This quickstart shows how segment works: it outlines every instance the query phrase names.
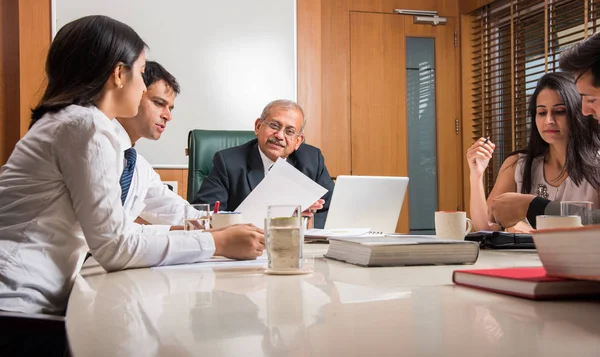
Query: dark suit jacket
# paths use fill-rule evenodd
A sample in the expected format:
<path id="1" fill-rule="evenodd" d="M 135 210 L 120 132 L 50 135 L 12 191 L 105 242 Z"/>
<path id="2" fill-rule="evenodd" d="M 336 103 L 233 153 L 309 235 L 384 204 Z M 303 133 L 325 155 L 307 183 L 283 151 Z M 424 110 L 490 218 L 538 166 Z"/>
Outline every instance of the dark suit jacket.
<path id="1" fill-rule="evenodd" d="M 215 154 L 213 160 L 213 169 L 203 182 L 192 203 L 206 203 L 211 204 L 211 210 L 216 200 L 221 202 L 220 210 L 235 210 L 264 177 L 264 170 L 258 147 L 257 138 L 247 143 L 236 147 L 221 150 Z M 324 207 L 315 214 L 314 228 L 323 228 L 324 226 L 334 186 L 333 182 L 324 163 L 324 157 L 318 148 L 303 143 L 297 150 L 288 157 L 287 162 L 329 191 L 322 197 L 325 201 Z"/>

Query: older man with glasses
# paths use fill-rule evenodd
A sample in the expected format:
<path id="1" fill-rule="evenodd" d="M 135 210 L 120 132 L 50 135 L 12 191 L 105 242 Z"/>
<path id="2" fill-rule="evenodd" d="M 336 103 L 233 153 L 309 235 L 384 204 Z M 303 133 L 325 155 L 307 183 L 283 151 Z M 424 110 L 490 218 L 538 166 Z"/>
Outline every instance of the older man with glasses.
<path id="1" fill-rule="evenodd" d="M 304 137 L 303 130 L 306 122 L 302 108 L 295 102 L 288 100 L 275 100 L 265 107 L 260 117 L 255 122 L 255 133 L 257 138 L 245 144 L 217 152 L 213 159 L 214 168 L 209 175 L 203 182 L 195 198 L 193 203 L 206 203 L 213 204 L 217 201 L 221 202 L 221 210 L 234 210 L 261 181 L 278 158 L 286 159 L 289 163 L 314 181 L 329 190 L 326 194 L 305 211 L 304 215 L 311 216 L 314 211 L 314 227 L 323 229 L 334 184 L 324 163 L 324 157 L 319 149 L 304 143 Z"/>

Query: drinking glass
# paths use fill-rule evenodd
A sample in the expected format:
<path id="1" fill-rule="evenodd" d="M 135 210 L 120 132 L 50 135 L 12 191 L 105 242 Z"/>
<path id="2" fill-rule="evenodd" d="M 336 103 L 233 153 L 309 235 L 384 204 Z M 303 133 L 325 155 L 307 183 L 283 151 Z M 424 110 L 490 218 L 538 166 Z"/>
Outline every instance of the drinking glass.
<path id="1" fill-rule="evenodd" d="M 561 201 L 561 216 L 581 216 L 581 224 L 584 225 L 592 224 L 592 207 L 593 203 L 589 201 Z"/>
<path id="2" fill-rule="evenodd" d="M 195 230 L 206 230 L 210 229 L 210 206 L 207 204 L 192 204 L 185 207 L 184 214 L 185 214 L 184 221 L 184 230 L 188 231 Z"/>
<path id="3" fill-rule="evenodd" d="M 304 235 L 304 231 L 302 226 L 301 207 L 298 205 L 272 205 L 267 207 L 267 216 L 265 224 L 265 234 L 268 258 L 268 268 L 272 271 L 285 272 L 287 271 L 292 272 L 302 269 L 302 258 Z"/>

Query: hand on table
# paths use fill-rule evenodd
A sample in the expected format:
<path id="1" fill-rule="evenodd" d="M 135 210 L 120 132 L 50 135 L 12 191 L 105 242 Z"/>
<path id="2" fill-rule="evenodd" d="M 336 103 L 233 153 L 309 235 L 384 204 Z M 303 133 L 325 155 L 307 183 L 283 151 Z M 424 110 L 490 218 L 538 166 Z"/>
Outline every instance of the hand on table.
<path id="1" fill-rule="evenodd" d="M 533 195 L 510 192 L 499 195 L 491 202 L 489 209 L 489 219 L 490 223 L 495 223 L 505 227 L 510 227 L 514 226 L 521 221 L 525 220 L 530 203 L 536 197 Z"/>
<path id="2" fill-rule="evenodd" d="M 505 230 L 506 232 L 515 233 L 525 233 L 529 234 L 533 231 L 533 227 L 530 226 L 530 225 L 523 221 L 522 221 L 511 227 L 507 227 Z"/>
<path id="3" fill-rule="evenodd" d="M 213 236 L 215 244 L 215 255 L 223 256 L 231 259 L 248 260 L 255 259 L 263 254 L 265 247 L 264 231 L 261 229 L 251 224 L 238 224 L 210 232 Z"/>

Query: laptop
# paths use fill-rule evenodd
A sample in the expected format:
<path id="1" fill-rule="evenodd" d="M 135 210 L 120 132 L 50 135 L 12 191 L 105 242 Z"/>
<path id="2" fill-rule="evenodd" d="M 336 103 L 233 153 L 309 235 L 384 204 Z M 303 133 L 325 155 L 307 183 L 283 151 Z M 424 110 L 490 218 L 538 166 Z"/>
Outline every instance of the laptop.
<path id="1" fill-rule="evenodd" d="M 353 228 L 369 228 L 374 232 L 391 233 L 395 232 L 404 199 L 409 181 L 409 177 L 377 176 L 347 176 L 343 175 L 337 177 L 324 229 L 329 230 Z"/>

